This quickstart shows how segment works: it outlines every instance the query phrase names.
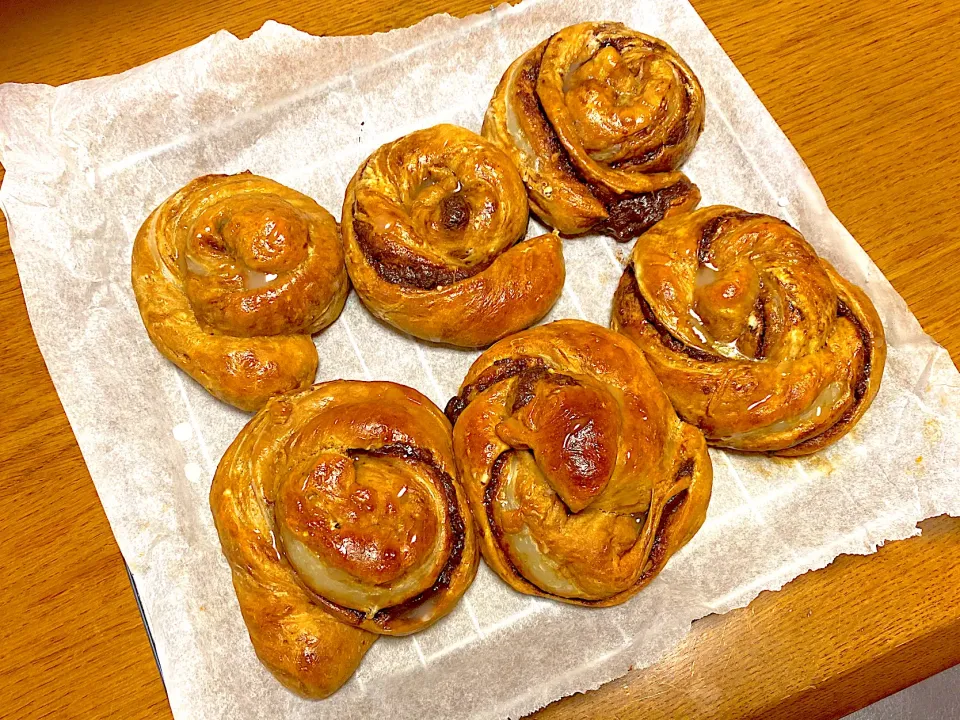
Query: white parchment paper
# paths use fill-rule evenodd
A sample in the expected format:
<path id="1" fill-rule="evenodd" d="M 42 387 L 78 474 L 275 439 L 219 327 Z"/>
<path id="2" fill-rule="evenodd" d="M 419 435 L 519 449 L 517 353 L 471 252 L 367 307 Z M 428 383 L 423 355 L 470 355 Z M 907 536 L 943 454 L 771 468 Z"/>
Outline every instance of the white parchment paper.
<path id="1" fill-rule="evenodd" d="M 519 716 L 563 695 L 596 687 L 633 667 L 653 663 L 678 642 L 696 617 L 737 607 L 842 553 L 871 553 L 882 541 L 915 535 L 918 520 L 941 513 L 960 514 L 960 378 L 947 353 L 926 336 L 897 293 L 828 209 L 808 169 L 686 0 L 532 0 L 462 20 L 438 15 L 408 29 L 370 36 L 317 38 L 271 21 L 246 41 L 222 31 L 197 45 L 124 74 L 59 86 L 0 85 L 0 160 L 8 171 L 0 195 L 34 331 L 125 559 L 136 581 L 176 718 L 422 718 Z M 704 193 L 703 204 L 723 202 L 784 217 L 874 300 L 886 326 L 890 355 L 881 391 L 860 426 L 836 445 L 808 459 L 776 460 L 713 451 L 716 485 L 706 525 L 648 589 L 619 608 L 588 610 L 518 595 L 484 568 L 453 614 L 421 635 L 377 642 L 352 681 L 330 700 L 309 703 L 288 692 L 260 666 L 249 643 L 211 519 L 207 495 L 215 464 L 248 417 L 213 399 L 154 350 L 140 322 L 129 280 L 132 239 L 150 210 L 197 174 L 251 170 L 306 192 L 339 217 L 346 182 L 363 159 L 381 143 L 442 120 L 479 131 L 485 106 L 509 61 L 553 32 L 576 21 L 614 19 L 670 42 L 699 74 L 707 96 L 706 129 L 685 169 Z M 375 321 L 352 295 L 341 318 L 318 338 L 319 378 L 389 379 L 416 387 L 442 406 L 455 390 L 476 353 L 419 344 Z M 568 282 L 549 319 L 580 317 L 607 325 L 614 288 L 630 248 L 592 237 L 565 242 Z"/>

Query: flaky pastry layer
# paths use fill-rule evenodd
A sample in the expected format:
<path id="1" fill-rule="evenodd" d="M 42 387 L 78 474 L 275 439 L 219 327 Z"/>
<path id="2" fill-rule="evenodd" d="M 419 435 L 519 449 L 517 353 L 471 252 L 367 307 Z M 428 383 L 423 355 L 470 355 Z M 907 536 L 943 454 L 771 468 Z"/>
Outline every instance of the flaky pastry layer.
<path id="1" fill-rule="evenodd" d="M 750 213 L 728 206 L 713 206 L 659 223 L 637 244 L 615 295 L 611 326 L 636 342 L 642 349 L 680 416 L 701 429 L 711 445 L 790 456 L 812 453 L 841 438 L 861 419 L 878 391 L 887 355 L 882 321 L 865 293 L 838 274 L 793 227 L 774 217 Z"/>
<path id="2" fill-rule="evenodd" d="M 620 604 L 644 588 L 702 525 L 711 493 L 712 469 L 703 436 L 697 429 L 679 420 L 639 349 L 629 340 L 605 328 L 584 321 L 562 320 L 516 334 L 495 344 L 477 359 L 446 411 L 454 423 L 454 446 L 464 486 L 479 531 L 484 558 L 500 577 L 518 591 L 588 607 Z"/>

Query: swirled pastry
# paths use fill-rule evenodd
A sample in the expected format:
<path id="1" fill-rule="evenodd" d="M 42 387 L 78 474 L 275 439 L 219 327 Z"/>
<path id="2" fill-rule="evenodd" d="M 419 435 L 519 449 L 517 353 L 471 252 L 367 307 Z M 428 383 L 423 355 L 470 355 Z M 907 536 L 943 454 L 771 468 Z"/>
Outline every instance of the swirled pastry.
<path id="1" fill-rule="evenodd" d="M 694 208 L 701 197 L 698 189 L 678 168 L 691 152 L 703 128 L 705 96 L 695 74 L 673 49 L 660 40 L 630 29 L 619 23 L 581 23 L 563 29 L 518 58 L 504 73 L 486 113 L 481 133 L 509 153 L 522 172 L 534 213 L 563 234 L 602 232 L 622 242 L 638 236 L 663 217 Z"/>
<path id="2" fill-rule="evenodd" d="M 454 446 L 464 486 L 479 530 L 485 561 L 517 591 L 586 606 L 613 606 L 633 596 L 656 576 L 671 556 L 695 534 L 704 520 L 712 486 L 712 469 L 704 438 L 697 429 L 680 421 L 637 347 L 623 337 L 594 324 L 565 319 L 522 332 L 497 343 L 477 359 L 446 411 L 454 424 Z"/>
<path id="3" fill-rule="evenodd" d="M 334 321 L 342 309 L 349 288 L 336 220 L 312 199 L 267 178 L 243 173 L 236 175 L 208 175 L 193 180 L 161 204 L 146 220 L 134 241 L 131 278 L 141 316 L 149 336 L 160 352 L 215 396 L 243 410 L 256 410 L 272 396 L 311 385 L 319 362 L 311 336 Z"/>
<path id="4" fill-rule="evenodd" d="M 456 476 L 449 422 L 435 405 L 415 390 L 388 382 L 333 381 L 270 401 L 248 424 L 225 453 L 214 478 L 209 498 L 224 553 L 231 566 L 237 597 L 255 649 L 262 662 L 286 685 L 310 697 L 328 696 L 349 678 L 376 634 L 403 635 L 423 629 L 449 612 L 475 577 L 479 557 L 472 519 Z"/>
<path id="5" fill-rule="evenodd" d="M 347 188 L 342 218 L 348 272 L 361 300 L 374 315 L 403 331 L 422 339 L 466 347 L 483 347 L 542 318 L 558 299 L 565 279 L 560 239 L 550 234 L 523 241 L 529 214 L 523 182 L 507 155 L 479 136 L 455 125 L 437 125 L 383 145 L 362 164 Z"/>
<path id="6" fill-rule="evenodd" d="M 866 294 L 843 278 L 815 252 L 798 231 L 777 218 L 745 212 L 730 206 L 712 206 L 658 224 L 635 249 L 615 295 L 612 326 L 638 343 L 681 417 L 701 428 L 712 445 L 791 456 L 812 453 L 837 440 L 857 424 L 878 391 L 886 357 L 884 332 L 878 315 Z"/>

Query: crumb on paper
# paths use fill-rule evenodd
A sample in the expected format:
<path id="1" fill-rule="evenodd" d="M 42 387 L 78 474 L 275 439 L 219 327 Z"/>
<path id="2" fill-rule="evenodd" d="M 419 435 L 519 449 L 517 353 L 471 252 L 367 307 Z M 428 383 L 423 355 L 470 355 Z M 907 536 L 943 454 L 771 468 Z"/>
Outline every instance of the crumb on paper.
<path id="1" fill-rule="evenodd" d="M 940 442 L 942 438 L 942 431 L 939 421 L 933 417 L 929 417 L 924 422 L 923 429 L 924 439 L 931 444 L 936 444 Z"/>

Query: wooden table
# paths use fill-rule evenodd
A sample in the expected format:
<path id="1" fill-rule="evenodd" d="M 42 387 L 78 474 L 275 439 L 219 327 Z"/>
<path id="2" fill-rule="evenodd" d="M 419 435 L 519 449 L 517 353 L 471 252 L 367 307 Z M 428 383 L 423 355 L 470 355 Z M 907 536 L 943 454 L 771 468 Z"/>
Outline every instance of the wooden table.
<path id="1" fill-rule="evenodd" d="M 955 206 L 960 187 L 955 165 L 960 149 L 959 3 L 874 0 L 828 4 L 795 0 L 732 4 L 725 0 L 694 0 L 695 6 L 812 169 L 831 206 L 906 299 L 927 330 L 960 360 L 960 322 L 954 308 L 960 293 L 960 217 Z M 0 226 L 0 352 L 2 359 L 0 469 L 0 717 L 169 717 L 168 703 L 118 550 L 30 329 L 4 224 Z M 890 544 L 871 557 L 843 557 L 824 570 L 799 577 L 778 593 L 764 593 L 746 609 L 699 621 L 683 644 L 660 664 L 546 708 L 544 717 L 742 718 L 836 718 L 960 661 L 960 521 L 940 517 L 923 523 L 923 537 Z M 245 37 L 270 17 L 315 34 L 363 33 L 405 26 L 439 10 L 461 15 L 486 9 L 487 0 L 423 0 L 407 4 L 390 1 L 212 0 L 0 0 L 0 81 L 60 83 L 126 69 L 198 41 L 221 27 Z"/>

